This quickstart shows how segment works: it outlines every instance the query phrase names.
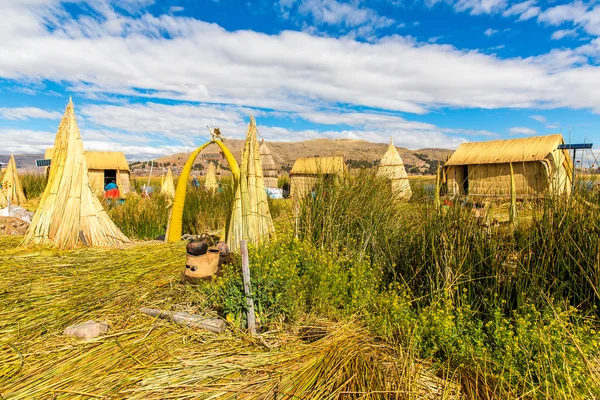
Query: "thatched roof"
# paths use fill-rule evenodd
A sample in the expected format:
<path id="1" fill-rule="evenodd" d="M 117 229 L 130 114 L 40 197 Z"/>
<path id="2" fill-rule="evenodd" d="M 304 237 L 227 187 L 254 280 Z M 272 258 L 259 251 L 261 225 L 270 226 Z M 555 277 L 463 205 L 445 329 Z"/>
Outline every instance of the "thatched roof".
<path id="1" fill-rule="evenodd" d="M 518 162 L 541 161 L 547 158 L 549 154 L 556 150 L 559 145 L 565 143 L 561 134 L 554 134 L 552 135 L 531 137 L 506 140 L 495 140 L 483 142 L 471 142 L 461 144 L 444 166 L 463 165 L 494 164 L 501 163 Z M 566 157 L 569 157 L 568 152 L 564 150 Z"/>
<path id="2" fill-rule="evenodd" d="M 88 170 L 111 170 L 130 171 L 129 166 L 125 157 L 124 153 L 120 152 L 96 151 L 85 151 L 85 155 L 88 167 Z M 45 158 L 51 159 L 53 155 L 53 148 L 48 148 L 45 153 Z"/>
<path id="3" fill-rule="evenodd" d="M 11 155 L 4 175 L 0 184 L 0 207 L 4 207 L 8 205 L 8 201 L 10 198 L 11 205 L 22 205 L 26 202 L 26 198 L 22 186 L 18 177 L 16 163 L 13 155 Z"/>
<path id="4" fill-rule="evenodd" d="M 346 165 L 342 156 L 335 156 L 331 157 L 307 158 L 301 158 L 297 159 L 289 175 L 298 174 L 307 174 L 311 175 L 328 174 L 342 174 L 346 172 Z"/>
<path id="5" fill-rule="evenodd" d="M 81 245 L 100 246 L 117 246 L 130 242 L 109 217 L 91 188 L 88 173 L 87 163 L 79 130 L 76 122 L 73 103 L 70 99 L 55 138 L 53 161 L 50 167 L 48 181 L 36 212 L 23 241 L 23 244 L 35 244 L 50 245 L 63 249 L 71 249 Z"/>

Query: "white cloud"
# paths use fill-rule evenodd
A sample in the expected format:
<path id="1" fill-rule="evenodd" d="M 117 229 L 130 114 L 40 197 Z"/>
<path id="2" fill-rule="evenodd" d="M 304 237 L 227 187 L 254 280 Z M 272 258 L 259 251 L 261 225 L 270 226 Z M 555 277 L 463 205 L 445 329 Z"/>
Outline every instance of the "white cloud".
<path id="1" fill-rule="evenodd" d="M 545 117 L 541 115 L 533 115 L 529 117 L 541 123 L 546 123 L 546 117 Z"/>
<path id="2" fill-rule="evenodd" d="M 552 7 L 539 14 L 538 21 L 549 25 L 558 26 L 568 22 L 584 29 L 589 34 L 596 36 L 600 36 L 600 6 L 593 6 L 593 3 L 584 3 L 580 1 L 575 1 L 571 3 Z"/>
<path id="3" fill-rule="evenodd" d="M 512 135 L 522 134 L 527 135 L 534 135 L 538 133 L 534 130 L 526 127 L 513 127 L 509 129 L 509 133 Z"/>
<path id="4" fill-rule="evenodd" d="M 577 29 L 566 29 L 564 30 L 559 30 L 552 33 L 551 38 L 553 40 L 558 40 L 562 39 L 566 37 L 574 37 L 578 36 Z"/>
<path id="5" fill-rule="evenodd" d="M 39 119 L 52 119 L 59 120 L 63 114 L 55 111 L 48 111 L 33 107 L 9 108 L 4 108 L 0 107 L 0 117 L 10 120 L 16 120 Z"/>
<path id="6" fill-rule="evenodd" d="M 523 21 L 528 20 L 535 17 L 539 15 L 541 11 L 541 7 L 531 7 L 520 15 L 518 21 Z"/>
<path id="7" fill-rule="evenodd" d="M 473 15 L 489 14 L 493 14 L 501 11 L 506 8 L 507 3 L 506 0 L 458 0 L 454 2 L 454 8 L 458 11 L 462 12 L 465 11 L 469 11 Z"/>
<path id="8" fill-rule="evenodd" d="M 178 6 L 172 6 L 169 8 L 169 12 L 173 13 L 177 13 L 183 11 L 184 11 L 184 7 Z"/>
<path id="9" fill-rule="evenodd" d="M 499 31 L 491 28 L 489 28 L 485 30 L 484 34 L 489 37 L 495 34 L 496 33 L 500 32 Z"/>
<path id="10" fill-rule="evenodd" d="M 501 14 L 505 17 L 507 17 L 517 15 L 521 15 L 536 4 L 536 1 L 532 0 L 526 0 L 528 1 L 521 2 L 513 5 L 505 11 Z"/>
<path id="11" fill-rule="evenodd" d="M 335 0 L 280 0 L 279 4 L 285 16 L 288 17 L 291 15 L 300 16 L 311 16 L 315 24 L 320 25 L 343 26 L 351 28 L 356 28 L 360 26 L 368 26 L 372 28 L 380 28 L 393 25 L 395 21 L 390 18 L 378 15 L 375 11 L 369 8 L 363 7 L 357 2 L 342 2 Z"/>
<path id="12" fill-rule="evenodd" d="M 600 86 L 576 77 L 594 73 L 596 67 L 570 68 L 575 57 L 579 63 L 582 56 L 571 51 L 524 59 L 519 58 L 503 60 L 473 51 L 461 51 L 447 45 L 423 45 L 399 36 L 384 38 L 375 43 L 360 43 L 353 40 L 317 37 L 301 32 L 283 32 L 275 36 L 248 31 L 228 32 L 216 25 L 181 17 L 144 15 L 140 21 L 120 16 L 101 22 L 70 20 L 48 32 L 41 17 L 27 35 L 0 35 L 0 76 L 10 79 L 43 79 L 70 84 L 70 90 L 90 94 L 124 94 L 271 108 L 290 111 L 315 108 L 332 103 L 343 103 L 416 113 L 426 112 L 428 108 L 440 106 L 493 108 L 504 107 L 596 107 L 600 102 Z M 167 32 L 176 39 L 160 38 L 160 31 Z M 440 74 L 439 65 L 444 65 L 444 71 Z"/>

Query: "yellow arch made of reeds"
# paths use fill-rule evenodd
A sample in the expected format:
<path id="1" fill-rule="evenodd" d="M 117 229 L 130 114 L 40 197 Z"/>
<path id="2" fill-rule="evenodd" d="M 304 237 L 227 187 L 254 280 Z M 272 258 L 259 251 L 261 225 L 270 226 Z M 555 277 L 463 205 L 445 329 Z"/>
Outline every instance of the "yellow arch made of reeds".
<path id="1" fill-rule="evenodd" d="M 166 237 L 166 242 L 176 242 L 181 240 L 182 232 L 182 220 L 188 180 L 195 160 L 202 150 L 211 144 L 216 143 L 224 154 L 233 175 L 234 184 L 238 182 L 240 178 L 240 169 L 234 157 L 228 148 L 221 141 L 213 140 L 197 148 L 190 156 L 183 168 L 180 176 L 177 185 Z"/>

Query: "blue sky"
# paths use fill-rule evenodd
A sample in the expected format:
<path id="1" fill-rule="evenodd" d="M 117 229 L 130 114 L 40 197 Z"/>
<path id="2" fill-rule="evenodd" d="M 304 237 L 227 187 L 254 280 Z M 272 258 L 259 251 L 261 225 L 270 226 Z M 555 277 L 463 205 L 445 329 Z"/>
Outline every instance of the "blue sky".
<path id="1" fill-rule="evenodd" d="M 261 136 L 271 141 L 297 141 L 322 137 L 387 142 L 392 135 L 396 145 L 415 149 L 429 147 L 455 148 L 464 141 L 522 137 L 560 132 L 574 142 L 592 141 L 599 144 L 600 82 L 600 3 L 579 1 L 439 0 L 272 0 L 240 1 L 226 0 L 14 0 L 0 2 L 0 153 L 39 153 L 51 145 L 68 97 L 72 95 L 85 146 L 91 150 L 122 150 L 131 159 L 145 159 L 187 150 L 207 140 L 206 125 L 220 128 L 226 138 L 243 138 L 249 114 L 255 115 Z"/>

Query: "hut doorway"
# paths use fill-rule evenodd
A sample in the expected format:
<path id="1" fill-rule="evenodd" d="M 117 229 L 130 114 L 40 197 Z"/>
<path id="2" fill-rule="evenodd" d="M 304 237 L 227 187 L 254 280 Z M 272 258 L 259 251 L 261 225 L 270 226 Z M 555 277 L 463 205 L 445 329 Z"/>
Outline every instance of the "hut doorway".
<path id="1" fill-rule="evenodd" d="M 117 170 L 104 170 L 104 186 L 105 188 L 107 184 L 113 182 L 113 181 L 117 182 Z"/>
<path id="2" fill-rule="evenodd" d="M 455 191 L 456 189 L 455 195 L 464 195 L 468 194 L 468 165 L 460 165 L 453 167 L 454 173 Z"/>

